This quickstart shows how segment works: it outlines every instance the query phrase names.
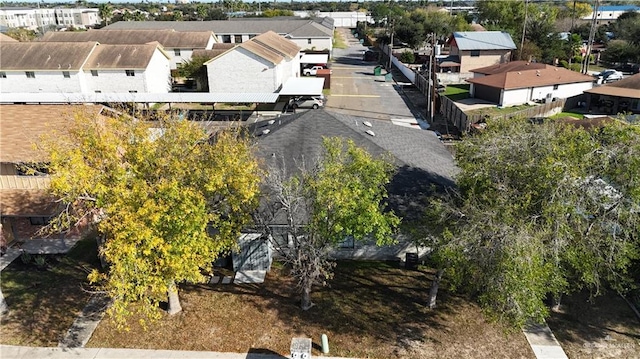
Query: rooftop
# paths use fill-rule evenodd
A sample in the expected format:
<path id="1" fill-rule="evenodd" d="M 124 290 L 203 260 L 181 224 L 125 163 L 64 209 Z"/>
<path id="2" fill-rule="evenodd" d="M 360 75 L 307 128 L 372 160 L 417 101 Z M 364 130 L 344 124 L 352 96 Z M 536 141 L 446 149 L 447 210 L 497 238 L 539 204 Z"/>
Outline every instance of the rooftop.
<path id="1" fill-rule="evenodd" d="M 621 80 L 585 91 L 585 93 L 597 94 L 621 97 L 633 98 L 640 99 L 640 74 L 636 74 Z"/>
<path id="2" fill-rule="evenodd" d="M 47 32 L 40 41 L 49 42 L 81 42 L 94 41 L 103 44 L 143 44 L 156 41 L 166 48 L 179 48 L 202 49 L 206 48 L 213 33 L 210 31 L 190 31 L 180 32 L 173 30 L 91 30 L 80 32 Z"/>
<path id="3" fill-rule="evenodd" d="M 519 71 L 502 72 L 478 78 L 466 79 L 467 82 L 505 90 L 523 88 L 546 86 L 584 82 L 594 82 L 593 77 L 563 68 L 546 65 L 544 68 Z"/>
<path id="4" fill-rule="evenodd" d="M 97 44 L 96 42 L 70 43 L 21 42 L 6 42 L 2 41 L 0 44 L 0 69 L 5 70 L 79 70 L 85 61 L 89 56 Z"/>
<path id="5" fill-rule="evenodd" d="M 495 31 L 470 31 L 468 32 L 454 32 L 450 42 L 455 41 L 455 42 L 460 50 L 500 50 L 504 49 L 513 50 L 517 48 L 511 37 L 507 32 Z"/>

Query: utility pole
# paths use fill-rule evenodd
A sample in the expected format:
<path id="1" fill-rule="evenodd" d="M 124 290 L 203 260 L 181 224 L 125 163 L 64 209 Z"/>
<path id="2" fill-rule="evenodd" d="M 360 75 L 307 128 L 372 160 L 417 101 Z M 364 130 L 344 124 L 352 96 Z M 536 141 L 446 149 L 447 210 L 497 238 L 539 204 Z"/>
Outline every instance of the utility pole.
<path id="1" fill-rule="evenodd" d="M 524 19 L 522 36 L 521 40 L 520 55 L 520 60 L 524 60 L 522 58 L 524 44 L 526 31 L 526 27 L 528 14 L 528 6 L 529 0 L 525 0 L 525 10 Z"/>
<path id="2" fill-rule="evenodd" d="M 433 124 L 434 120 L 435 108 L 435 104 L 437 89 L 436 62 L 435 48 L 436 44 L 436 34 L 432 32 L 431 36 L 432 42 L 431 41 L 432 55 L 431 54 L 432 61 L 431 72 L 430 74 L 432 86 L 431 97 L 429 100 L 430 102 L 430 123 Z"/>
<path id="3" fill-rule="evenodd" d="M 581 68 L 581 73 L 587 74 L 589 65 L 589 59 L 591 54 L 592 46 L 595 36 L 597 21 L 597 13 L 599 8 L 599 4 L 600 0 L 596 0 L 592 18 L 591 27 L 585 56 L 584 56 Z"/>
<path id="4" fill-rule="evenodd" d="M 389 51 L 389 60 L 388 71 L 391 71 L 392 66 L 393 46 L 394 28 L 394 24 L 395 20 L 393 20 L 391 26 L 390 40 Z"/>

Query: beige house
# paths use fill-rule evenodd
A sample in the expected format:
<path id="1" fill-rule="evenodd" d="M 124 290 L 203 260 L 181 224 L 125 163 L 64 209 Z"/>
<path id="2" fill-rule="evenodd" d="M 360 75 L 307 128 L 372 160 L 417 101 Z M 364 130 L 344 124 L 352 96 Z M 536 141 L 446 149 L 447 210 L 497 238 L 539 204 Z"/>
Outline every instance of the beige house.
<path id="1" fill-rule="evenodd" d="M 442 59 L 439 64 L 440 71 L 447 71 L 463 73 L 470 73 L 472 69 L 494 65 L 508 62 L 511 58 L 512 51 L 517 49 L 509 33 L 497 31 L 479 31 L 477 32 L 454 32 L 448 43 L 450 47 L 449 57 Z"/>

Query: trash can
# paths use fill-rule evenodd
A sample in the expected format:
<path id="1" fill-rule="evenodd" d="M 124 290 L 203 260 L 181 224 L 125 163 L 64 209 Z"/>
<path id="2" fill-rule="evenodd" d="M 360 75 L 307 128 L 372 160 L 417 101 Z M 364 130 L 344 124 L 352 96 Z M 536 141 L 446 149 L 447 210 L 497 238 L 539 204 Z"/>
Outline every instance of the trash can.
<path id="1" fill-rule="evenodd" d="M 374 75 L 377 76 L 381 76 L 382 68 L 382 66 L 376 66 L 374 69 Z"/>
<path id="2" fill-rule="evenodd" d="M 391 73 L 387 73 L 385 76 L 385 80 L 386 82 L 390 82 L 393 81 L 393 78 Z"/>
<path id="3" fill-rule="evenodd" d="M 416 270 L 418 267 L 418 254 L 416 253 L 406 253 L 405 268 L 408 269 Z"/>

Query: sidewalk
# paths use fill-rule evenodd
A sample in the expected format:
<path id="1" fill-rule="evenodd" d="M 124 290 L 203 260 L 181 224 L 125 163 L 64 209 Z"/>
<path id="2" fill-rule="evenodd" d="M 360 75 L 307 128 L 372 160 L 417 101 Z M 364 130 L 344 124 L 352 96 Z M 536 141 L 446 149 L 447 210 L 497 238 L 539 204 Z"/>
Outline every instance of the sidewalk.
<path id="1" fill-rule="evenodd" d="M 533 351 L 537 359 L 568 359 L 568 358 L 559 343 L 546 323 L 541 324 L 535 324 L 529 325 L 523 328 L 523 332 Z"/>
<path id="2" fill-rule="evenodd" d="M 0 358 L 5 359 L 59 358 L 92 359 L 131 358 L 141 359 L 148 358 L 195 359 L 284 359 L 289 358 L 276 354 L 250 353 L 232 353 L 188 351 L 154 350 L 132 349 L 96 348 L 71 348 L 33 347 L 25 347 L 4 345 L 0 345 Z M 345 358 L 322 356 L 314 356 L 311 358 L 322 359 L 356 359 L 354 358 Z"/>

